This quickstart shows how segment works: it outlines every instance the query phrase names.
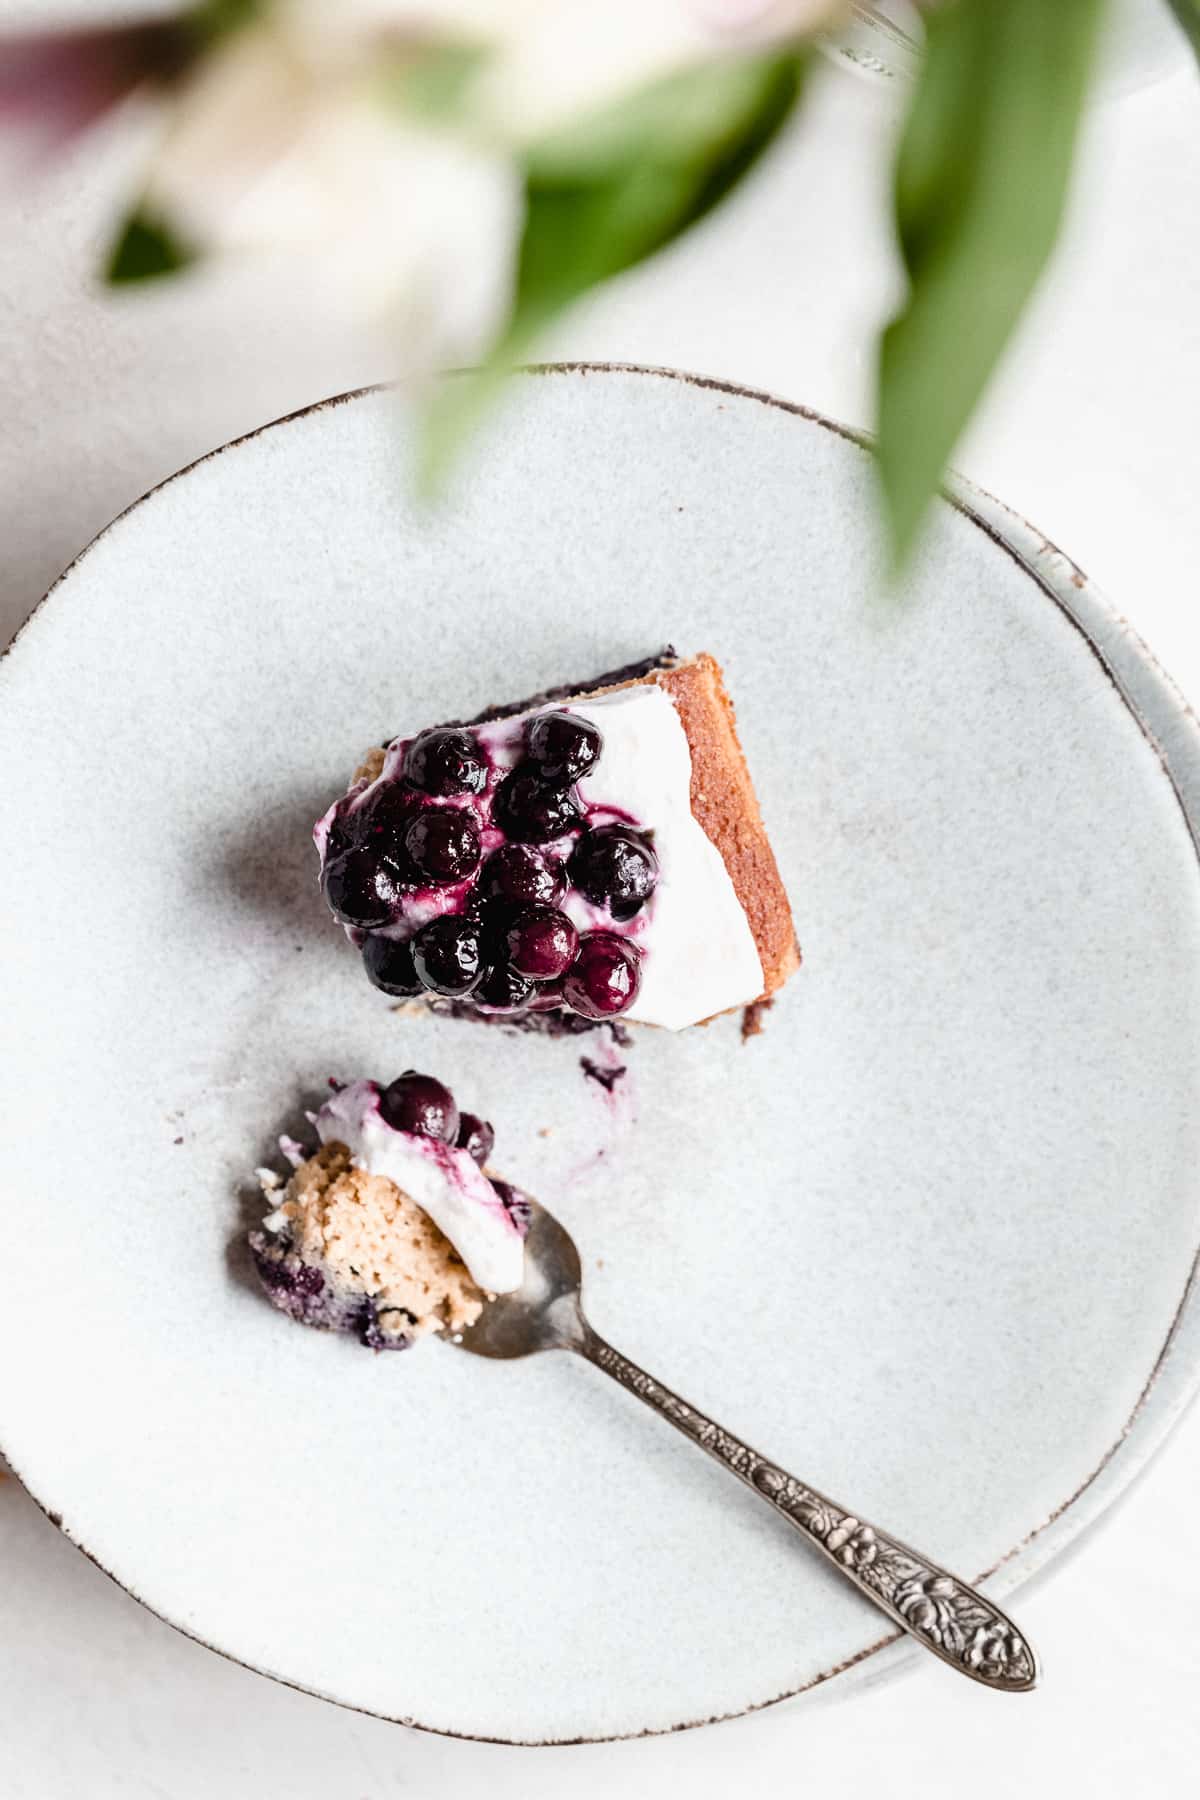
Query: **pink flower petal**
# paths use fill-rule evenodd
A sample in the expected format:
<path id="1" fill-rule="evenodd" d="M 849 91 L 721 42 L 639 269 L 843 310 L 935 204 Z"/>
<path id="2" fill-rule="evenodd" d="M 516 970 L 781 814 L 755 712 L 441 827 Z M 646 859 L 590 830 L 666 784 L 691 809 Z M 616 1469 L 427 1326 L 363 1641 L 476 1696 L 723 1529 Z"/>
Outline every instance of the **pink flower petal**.
<path id="1" fill-rule="evenodd" d="M 0 131 L 19 135 L 33 155 L 49 155 L 62 149 L 126 97 L 144 79 L 167 72 L 178 55 L 179 36 L 171 25 L 152 25 L 0 36 Z"/>

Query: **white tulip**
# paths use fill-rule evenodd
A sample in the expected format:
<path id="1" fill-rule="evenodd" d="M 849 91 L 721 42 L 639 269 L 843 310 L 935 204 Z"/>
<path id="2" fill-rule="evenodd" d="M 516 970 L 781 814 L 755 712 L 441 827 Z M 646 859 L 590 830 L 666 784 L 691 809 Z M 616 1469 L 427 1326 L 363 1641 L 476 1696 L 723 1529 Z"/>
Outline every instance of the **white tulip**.
<path id="1" fill-rule="evenodd" d="M 447 132 L 407 122 L 350 73 L 321 71 L 283 52 L 276 34 L 264 28 L 239 35 L 208 59 L 183 92 L 153 164 L 146 194 L 147 209 L 164 217 L 181 240 L 197 249 L 230 252 L 258 249 L 309 252 L 315 280 L 336 305 L 397 327 L 411 363 L 474 357 L 486 345 L 506 310 L 521 216 L 520 182 L 511 159 Z"/>
<path id="2" fill-rule="evenodd" d="M 218 44 L 179 88 L 150 177 L 145 200 L 183 242 L 198 250 L 237 251 L 258 248 L 310 252 L 316 278 L 338 303 L 389 322 L 413 365 L 478 355 L 503 320 L 510 295 L 522 217 L 519 153 L 524 145 L 638 88 L 714 56 L 812 29 L 833 10 L 835 0 L 275 0 L 258 21 Z M 451 119 L 421 121 L 384 93 L 384 77 L 443 48 L 466 46 L 482 53 Z"/>
<path id="3" fill-rule="evenodd" d="M 363 54 L 385 42 L 474 44 L 490 54 L 474 94 L 479 126 L 521 145 L 629 92 L 717 55 L 810 34 L 845 9 L 845 0 L 337 0 L 277 0 L 276 19 L 307 58 L 341 59 Z"/>

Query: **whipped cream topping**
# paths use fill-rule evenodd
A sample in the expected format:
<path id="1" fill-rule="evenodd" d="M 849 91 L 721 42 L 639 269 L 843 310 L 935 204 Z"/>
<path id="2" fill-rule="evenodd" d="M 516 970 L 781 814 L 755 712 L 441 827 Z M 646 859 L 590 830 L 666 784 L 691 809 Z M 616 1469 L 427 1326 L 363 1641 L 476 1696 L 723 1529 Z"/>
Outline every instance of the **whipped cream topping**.
<path id="1" fill-rule="evenodd" d="M 570 710 L 595 723 L 605 736 L 598 769 L 580 785 L 591 813 L 610 810 L 614 819 L 630 816 L 650 830 L 660 869 L 656 890 L 640 914 L 623 926 L 573 891 L 562 905 L 580 929 L 613 929 L 635 940 L 644 953 L 640 993 L 623 1018 L 678 1030 L 757 998 L 763 990 L 763 970 L 754 937 L 721 854 L 691 812 L 692 762 L 686 731 L 668 691 L 653 683 L 629 687 L 590 700 L 570 702 Z"/>
<path id="2" fill-rule="evenodd" d="M 371 1174 L 389 1178 L 424 1210 L 455 1248 L 479 1288 L 492 1294 L 512 1292 L 522 1284 L 524 1260 L 523 1235 L 496 1191 L 468 1152 L 436 1140 L 396 1130 L 385 1121 L 379 1109 L 379 1088 L 373 1081 L 359 1081 L 344 1088 L 323 1105 L 313 1120 L 322 1145 L 335 1142 L 345 1145 L 354 1164 Z"/>

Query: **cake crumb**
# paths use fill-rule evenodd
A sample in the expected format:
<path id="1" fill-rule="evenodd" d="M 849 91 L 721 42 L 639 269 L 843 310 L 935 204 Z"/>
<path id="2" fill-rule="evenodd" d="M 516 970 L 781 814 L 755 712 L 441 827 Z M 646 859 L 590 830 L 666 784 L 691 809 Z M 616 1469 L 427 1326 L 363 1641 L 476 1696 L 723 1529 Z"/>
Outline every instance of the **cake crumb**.
<path id="1" fill-rule="evenodd" d="M 293 1174 L 278 1212 L 264 1223 L 269 1230 L 287 1229 L 291 1245 L 302 1263 L 320 1268 L 336 1287 L 367 1294 L 375 1303 L 380 1331 L 386 1336 L 414 1338 L 445 1329 L 453 1331 L 476 1322 L 485 1301 L 450 1242 L 409 1196 L 388 1179 L 355 1167 L 344 1145 L 328 1143 Z"/>
<path id="2" fill-rule="evenodd" d="M 307 1158 L 307 1153 L 301 1143 L 289 1134 L 281 1134 L 277 1140 L 280 1152 L 292 1169 L 298 1169 Z"/>
<path id="3" fill-rule="evenodd" d="M 385 747 L 373 747 L 366 754 L 354 773 L 354 782 L 368 784 L 376 780 L 382 772 L 386 761 Z"/>
<path id="4" fill-rule="evenodd" d="M 541 1138 L 549 1138 L 552 1134 L 552 1127 L 544 1126 L 538 1129 L 537 1135 Z"/>
<path id="5" fill-rule="evenodd" d="M 741 1028 L 741 1039 L 743 1044 L 764 1031 L 764 1015 L 774 1006 L 774 998 L 768 997 L 749 1004 L 743 1010 Z"/>

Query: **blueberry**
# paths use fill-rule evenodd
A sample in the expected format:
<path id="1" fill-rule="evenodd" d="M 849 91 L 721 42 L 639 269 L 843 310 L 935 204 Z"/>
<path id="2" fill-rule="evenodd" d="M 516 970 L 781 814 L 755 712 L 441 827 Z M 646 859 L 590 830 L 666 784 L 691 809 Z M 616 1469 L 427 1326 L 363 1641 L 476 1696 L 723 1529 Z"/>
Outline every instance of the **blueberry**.
<path id="1" fill-rule="evenodd" d="M 394 860 L 380 854 L 372 847 L 364 845 L 349 850 L 325 864 L 322 880 L 326 901 L 336 918 L 344 924 L 365 929 L 376 928 L 393 922 L 401 910 L 404 894 L 404 884 L 401 872 Z"/>
<path id="2" fill-rule="evenodd" d="M 415 787 L 438 797 L 480 793 L 486 785 L 488 767 L 478 742 L 468 731 L 449 728 L 434 728 L 421 733 L 408 745 L 403 764 L 404 777 Z"/>
<path id="3" fill-rule="evenodd" d="M 489 963 L 502 963 L 506 957 L 504 937 L 517 908 L 505 900 L 491 900 L 474 886 L 466 898 L 466 916 L 479 925 L 479 940 L 484 946 L 484 962 Z"/>
<path id="4" fill-rule="evenodd" d="M 653 892 L 658 878 L 658 863 L 654 850 L 642 835 L 622 825 L 611 824 L 597 827 L 585 833 L 575 845 L 570 861 L 570 877 L 587 899 L 597 906 L 607 906 L 615 918 L 627 919 L 637 912 Z"/>
<path id="5" fill-rule="evenodd" d="M 450 1091 L 434 1078 L 409 1069 L 383 1090 L 380 1100 L 380 1111 L 386 1123 L 399 1131 L 453 1143 L 457 1134 L 459 1122 L 458 1110 Z"/>
<path id="6" fill-rule="evenodd" d="M 551 906 L 533 905 L 516 913 L 506 933 L 505 942 L 509 962 L 518 973 L 537 980 L 552 979 L 563 974 L 573 961 L 578 945 L 578 932 L 566 914 Z"/>
<path id="7" fill-rule="evenodd" d="M 498 1012 L 515 1012 L 524 1008 L 534 993 L 534 983 L 506 964 L 498 963 L 487 969 L 472 995 L 473 1004 Z"/>
<path id="8" fill-rule="evenodd" d="M 362 949 L 363 964 L 369 980 L 385 993 L 400 997 L 412 996 L 422 991 L 422 983 L 415 966 L 411 941 L 372 935 L 367 938 Z"/>
<path id="9" fill-rule="evenodd" d="M 527 752 L 543 780 L 560 784 L 571 784 L 588 775 L 596 766 L 603 748 L 603 737 L 598 727 L 580 715 L 569 711 L 553 711 L 538 715 L 529 724 L 526 735 Z"/>
<path id="10" fill-rule="evenodd" d="M 580 823 L 580 808 L 575 798 L 567 788 L 551 786 L 541 780 L 536 767 L 519 766 L 497 789 L 494 818 L 507 836 L 520 842 L 540 844 L 551 841 L 574 829 Z"/>
<path id="11" fill-rule="evenodd" d="M 641 955 L 636 947 L 614 933 L 600 931 L 587 934 L 581 939 L 577 956 L 563 983 L 564 1000 L 577 1012 L 590 1019 L 605 1019 L 625 1011 L 634 1002 L 640 987 Z"/>
<path id="12" fill-rule="evenodd" d="M 398 861 L 403 861 L 403 838 L 408 825 L 420 804 L 418 797 L 398 781 L 388 781 L 377 786 L 363 805 L 350 815 L 347 824 L 354 831 L 357 842 L 367 844 Z"/>
<path id="13" fill-rule="evenodd" d="M 460 1115 L 460 1119 L 456 1142 L 459 1148 L 466 1149 L 480 1167 L 485 1164 L 494 1146 L 495 1134 L 492 1125 L 473 1114 L 464 1112 Z"/>
<path id="14" fill-rule="evenodd" d="M 434 885 L 453 885 L 468 878 L 478 866 L 481 852 L 479 832 L 470 814 L 463 809 L 429 808 L 418 812 L 408 825 L 405 835 L 405 848 L 416 869 Z"/>
<path id="15" fill-rule="evenodd" d="M 519 904 L 540 903 L 552 905 L 562 897 L 567 885 L 563 864 L 532 845 L 525 843 L 508 843 L 496 850 L 483 868 L 479 886 L 484 896 Z"/>
<path id="16" fill-rule="evenodd" d="M 479 977 L 482 965 L 479 927 L 473 920 L 463 916 L 448 914 L 433 919 L 418 931 L 413 941 L 412 954 L 418 976 L 425 986 L 440 994 L 461 997 L 471 991 Z"/>
<path id="17" fill-rule="evenodd" d="M 327 863 L 338 859 L 362 841 L 361 827 L 362 811 L 349 811 L 346 800 L 338 803 L 330 823 L 325 845 L 324 856 Z"/>

